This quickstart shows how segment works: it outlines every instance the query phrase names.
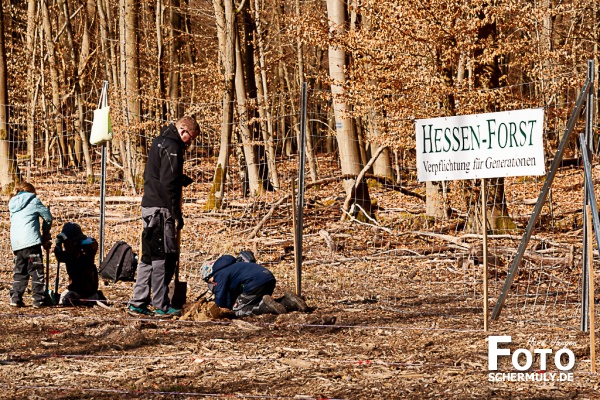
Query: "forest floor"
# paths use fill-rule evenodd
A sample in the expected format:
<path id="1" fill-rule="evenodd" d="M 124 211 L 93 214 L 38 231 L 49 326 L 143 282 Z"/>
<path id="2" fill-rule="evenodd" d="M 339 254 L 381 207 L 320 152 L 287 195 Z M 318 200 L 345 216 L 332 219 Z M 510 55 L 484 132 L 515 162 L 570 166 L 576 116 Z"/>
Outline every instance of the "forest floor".
<path id="1" fill-rule="evenodd" d="M 490 322 L 488 331 L 483 331 L 481 281 L 476 278 L 480 264 L 462 262 L 463 253 L 442 230 L 436 231 L 439 241 L 423 239 L 422 229 L 402 222 L 411 206 L 424 210 L 424 204 L 393 191 L 372 190 L 382 211 L 402 203 L 397 226 L 388 217 L 386 224 L 395 233 L 339 220 L 342 197 L 325 203 L 326 196 L 310 195 L 319 199 L 306 214 L 308 220 L 304 248 L 306 255 L 302 292 L 313 311 L 232 319 L 199 318 L 190 320 L 131 317 L 124 308 L 132 292 L 132 281 L 101 286 L 112 307 L 88 307 L 11 308 L 8 303 L 12 275 L 10 257 L 4 256 L 0 282 L 0 398 L 55 399 L 162 398 L 373 399 L 531 399 L 598 398 L 599 376 L 591 371 L 588 333 L 579 330 L 579 306 L 570 302 L 549 302 L 549 294 L 533 306 L 534 313 L 508 301 L 500 318 Z M 293 261 L 289 251 L 291 223 L 288 207 L 276 210 L 255 241 L 244 235 L 262 219 L 258 217 L 247 226 L 237 226 L 234 235 L 218 229 L 219 222 L 230 226 L 233 220 L 218 221 L 217 215 L 203 215 L 200 204 L 186 204 L 187 239 L 218 240 L 219 231 L 228 236 L 221 240 L 238 240 L 230 249 L 248 243 L 279 279 L 275 297 L 294 285 Z M 537 378 L 528 382 L 491 381 L 488 365 L 488 337 L 495 335 L 511 335 L 510 350 L 553 347 L 546 373 L 540 370 L 538 358 L 526 372 Z M 557 349 L 570 348 L 576 359 L 567 381 L 562 381 L 553 359 Z M 205 290 L 193 268 L 186 267 L 184 277 L 189 283 L 187 311 Z M 503 284 L 509 262 L 490 272 L 490 308 Z M 580 225 L 573 231 L 552 234 L 552 243 L 580 243 Z M 197 253 L 206 258 L 208 251 L 190 245 L 181 252 L 183 265 L 196 264 Z M 581 191 L 580 173 L 562 172 L 562 187 Z M 67 219 L 84 221 L 81 203 L 76 211 L 56 210 L 58 226 Z M 520 372 L 510 365 L 511 357 L 500 357 L 498 373 Z M 567 204 L 554 210 L 571 210 L 577 202 L 570 193 L 562 193 Z M 49 186 L 39 196 L 55 208 L 61 199 L 52 198 Z M 570 274 L 553 277 L 555 282 L 577 281 L 578 275 L 571 270 Z M 122 228 L 121 235 L 132 244 L 137 236 L 134 229 Z M 328 248 L 323 229 L 337 241 L 337 248 Z M 494 248 L 517 248 L 518 239 Z M 523 197 L 536 198 L 539 184 Z M 555 202 L 561 201 L 561 191 L 556 189 Z M 551 286 L 537 285 L 548 292 Z"/>

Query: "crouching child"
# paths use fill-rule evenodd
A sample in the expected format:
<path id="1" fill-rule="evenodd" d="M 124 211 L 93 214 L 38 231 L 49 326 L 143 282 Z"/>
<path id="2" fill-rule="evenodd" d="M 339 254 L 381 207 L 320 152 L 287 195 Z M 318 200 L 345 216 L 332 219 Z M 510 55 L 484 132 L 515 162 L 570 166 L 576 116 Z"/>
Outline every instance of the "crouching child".
<path id="1" fill-rule="evenodd" d="M 268 269 L 257 263 L 252 252 L 243 250 L 237 258 L 230 255 L 223 255 L 215 261 L 206 263 L 201 267 L 201 276 L 215 296 L 215 302 L 218 307 L 232 310 L 237 317 L 265 314 L 282 314 L 288 311 L 308 311 L 306 304 L 301 298 L 288 292 L 281 299 L 275 300 L 272 295 L 276 286 L 276 278 Z"/>
<path id="2" fill-rule="evenodd" d="M 65 264 L 69 280 L 69 284 L 66 292 L 62 293 L 60 303 L 66 306 L 76 306 L 81 305 L 92 306 L 98 301 L 107 301 L 102 292 L 98 290 L 99 283 L 98 272 L 95 263 L 95 259 L 98 248 L 98 244 L 96 240 L 83 234 L 81 228 L 78 224 L 69 222 L 64 225 L 61 232 L 56 239 L 56 246 L 54 251 L 57 261 Z"/>

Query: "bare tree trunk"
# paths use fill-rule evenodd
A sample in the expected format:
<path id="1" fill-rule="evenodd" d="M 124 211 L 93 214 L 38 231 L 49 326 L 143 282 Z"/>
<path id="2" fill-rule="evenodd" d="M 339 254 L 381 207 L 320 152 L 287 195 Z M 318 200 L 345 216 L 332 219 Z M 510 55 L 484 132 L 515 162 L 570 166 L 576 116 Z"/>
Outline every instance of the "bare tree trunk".
<path id="1" fill-rule="evenodd" d="M 321 138 L 317 142 L 313 144 L 313 153 L 319 151 L 319 149 L 324 150 L 325 144 L 331 136 L 330 134 L 332 131 L 328 123 L 328 117 L 323 118 L 321 117 L 323 106 L 322 101 L 318 101 L 313 107 L 314 117 L 309 117 L 311 136 L 315 134 L 317 138 Z M 315 48 L 314 51 L 313 64 L 309 64 L 311 67 L 311 75 L 314 77 L 309 80 L 312 82 L 314 90 L 317 93 L 322 90 L 322 80 L 313 78 L 319 76 L 324 52 L 321 48 Z M 320 133 L 324 131 L 326 135 L 320 135 Z M 328 129 L 323 129 L 324 125 Z M 310 103 L 313 104 L 314 100 Z M 317 171 L 317 177 L 318 175 L 318 169 Z"/>
<path id="2" fill-rule="evenodd" d="M 236 40 L 239 48 L 239 60 L 242 64 L 243 78 L 246 94 L 247 106 L 246 104 L 247 113 L 246 117 L 251 140 L 256 142 L 253 146 L 258 168 L 258 175 L 260 180 L 261 192 L 265 190 L 274 190 L 269 178 L 269 166 L 267 160 L 265 149 L 265 145 L 261 140 L 263 136 L 261 132 L 262 125 L 259 123 L 257 114 L 258 94 L 257 82 L 255 78 L 255 39 L 256 25 L 249 11 L 249 7 L 243 2 L 243 8 L 237 12 L 239 14 L 238 25 L 241 29 L 236 30 L 242 36 Z"/>
<path id="3" fill-rule="evenodd" d="M 222 207 L 230 153 L 233 116 L 234 84 L 235 68 L 235 50 L 234 31 L 235 27 L 234 20 L 234 9 L 232 0 L 212 0 L 214 5 L 219 45 L 219 56 L 223 69 L 225 85 L 223 96 L 223 113 L 221 122 L 220 149 L 216 168 L 212 186 L 206 206 L 206 210 L 217 209 Z"/>
<path id="4" fill-rule="evenodd" d="M 344 50 L 334 44 L 329 45 L 329 65 L 333 102 L 333 106 L 336 128 L 336 134 L 339 150 L 342 175 L 358 175 L 362 169 L 360 154 L 357 144 L 358 139 L 351 120 L 348 116 L 348 107 L 345 100 L 346 93 L 343 85 L 346 81 L 345 71 L 346 61 L 346 55 Z M 344 33 L 345 17 L 344 1 L 340 0 L 327 0 L 327 9 L 331 35 L 340 35 Z M 366 183 L 359 183 L 356 188 L 352 180 L 344 180 L 344 186 L 348 195 L 354 190 L 352 201 L 361 208 L 359 214 L 363 212 L 371 217 L 372 207 Z"/>
<path id="5" fill-rule="evenodd" d="M 298 143 L 298 139 L 300 136 L 300 132 L 295 102 L 291 101 L 287 104 L 280 98 L 280 109 L 282 133 L 284 137 L 286 155 L 291 155 L 294 150 L 294 143 Z M 283 60 L 285 59 L 284 48 L 281 38 L 277 37 L 277 52 L 279 59 L 277 66 L 277 74 L 276 78 L 278 83 L 278 91 L 281 93 L 291 93 L 298 92 L 297 88 L 293 87 L 287 73 L 286 64 Z M 282 25 L 283 14 L 283 6 L 275 8 L 276 17 L 275 18 L 275 30 L 280 31 L 285 28 Z M 288 125 L 289 127 L 289 136 L 288 133 Z"/>
<path id="6" fill-rule="evenodd" d="M 441 219 L 445 218 L 444 198 L 443 193 L 445 187 L 446 187 L 443 181 L 426 181 L 426 206 L 425 213 L 427 216 Z"/>
<path id="7" fill-rule="evenodd" d="M 48 7 L 47 0 L 42 0 L 42 6 L 43 24 L 45 35 L 46 50 L 49 63 L 50 76 L 52 92 L 52 103 L 53 109 L 52 111 L 55 116 L 55 127 L 58 140 L 59 158 L 59 168 L 66 168 L 68 164 L 68 159 L 67 144 L 63 132 L 61 113 L 60 88 L 59 77 L 56 58 L 56 50 L 54 42 Z"/>
<path id="8" fill-rule="evenodd" d="M 361 116 L 357 116 L 349 120 L 352 125 L 352 129 L 355 131 L 357 139 L 357 147 L 359 152 L 360 158 L 360 164 L 365 166 L 369 159 L 367 156 L 367 148 L 368 144 L 364 134 Z M 354 108 L 350 105 L 349 109 L 351 110 Z M 374 152 L 371 154 L 375 154 Z"/>
<path id="9" fill-rule="evenodd" d="M 181 88 L 187 88 L 183 94 L 189 103 L 195 103 L 197 94 L 197 74 L 191 74 L 187 75 L 181 72 L 180 80 L 187 82 Z M 192 22 L 190 4 L 190 0 L 183 0 L 185 7 L 182 7 L 182 28 L 188 37 L 192 37 Z M 183 53 L 184 53 L 189 64 L 192 65 L 196 64 L 197 60 L 197 56 L 194 50 L 195 46 L 192 40 L 184 40 L 182 45 L 184 49 Z M 186 113 L 190 113 L 186 109 Z"/>
<path id="10" fill-rule="evenodd" d="M 373 165 L 373 173 L 378 176 L 383 177 L 390 182 L 394 182 L 395 180 L 394 172 L 391 161 L 391 156 L 390 149 L 386 147 L 378 158 Z M 371 154 L 374 154 L 381 146 L 377 144 L 371 144 Z M 378 134 L 378 129 L 375 127 L 373 133 Z"/>
<path id="11" fill-rule="evenodd" d="M 268 169 L 271 182 L 275 190 L 279 190 L 280 185 L 276 163 L 276 150 L 274 142 L 274 132 L 270 101 L 268 95 L 267 79 L 264 52 L 264 47 L 262 25 L 260 16 L 259 1 L 255 0 L 254 5 L 255 21 L 256 27 L 255 34 L 256 50 L 258 54 L 255 72 L 257 84 L 257 100 L 260 119 L 263 126 L 261 130 L 265 144 Z"/>
<path id="12" fill-rule="evenodd" d="M 82 19 L 83 31 L 81 41 L 81 47 L 79 57 L 79 63 L 78 68 L 80 79 L 80 86 L 83 93 L 86 87 L 85 82 L 81 77 L 87 66 L 89 61 L 91 45 L 90 30 L 90 21 L 95 17 L 96 4 L 96 0 L 87 0 L 84 5 L 84 9 L 82 13 Z"/>
<path id="13" fill-rule="evenodd" d="M 426 215 L 436 218 L 445 219 L 449 217 L 449 207 L 447 203 L 448 195 L 448 187 L 446 181 L 428 181 L 426 184 Z M 456 114 L 455 107 L 455 99 L 453 94 L 454 82 L 452 68 L 447 60 L 442 60 L 441 54 L 443 49 L 437 48 L 436 62 L 442 75 L 441 77 L 448 94 L 444 96 L 442 101 L 443 115 L 452 116 Z M 439 45 L 451 46 L 451 43 L 443 43 Z M 473 204 L 473 209 L 476 209 L 477 204 Z"/>
<path id="14" fill-rule="evenodd" d="M 20 180 L 20 175 L 13 146 L 12 133 L 9 131 L 8 86 L 7 63 L 6 56 L 4 34 L 4 15 L 2 3 L 0 1 L 0 184 L 2 187 L 2 192 L 5 194 L 11 193 L 15 186 Z"/>
<path id="15" fill-rule="evenodd" d="M 306 154 L 309 167 L 309 172 L 312 182 L 315 182 L 318 178 L 316 159 L 313 143 L 313 134 L 312 130 L 308 129 L 309 124 L 307 120 L 307 125 L 305 128 L 307 133 L 306 138 Z M 298 32 L 296 45 L 297 47 L 297 58 L 299 82 L 299 87 L 301 87 L 305 81 L 304 62 L 302 43 L 300 32 Z M 295 0 L 295 4 L 296 16 L 300 19 L 300 0 Z M 301 28 L 299 23 L 297 30 L 300 30 Z"/>
<path id="16" fill-rule="evenodd" d="M 29 1 L 28 6 L 26 36 L 26 46 L 28 65 L 26 81 L 27 85 L 29 105 L 29 111 L 27 117 L 27 143 L 29 158 L 29 163 L 30 167 L 28 171 L 28 176 L 30 176 L 32 168 L 35 162 L 35 130 L 34 123 L 38 85 L 34 84 L 34 76 L 36 59 L 35 58 L 35 49 L 36 45 L 35 41 L 38 22 L 36 19 L 38 1 Z"/>
<path id="17" fill-rule="evenodd" d="M 100 37 L 100 41 L 104 64 L 105 77 L 111 87 L 115 87 L 118 82 L 118 75 L 116 69 L 116 61 L 117 59 L 114 48 L 115 46 L 111 45 L 111 41 L 113 38 L 109 23 L 109 12 L 110 8 L 108 6 L 107 0 L 97 0 L 97 6 L 99 19 Z"/>
<path id="18" fill-rule="evenodd" d="M 162 15 L 164 7 L 162 0 L 156 0 L 155 17 L 157 44 L 157 90 L 159 99 L 163 99 L 166 97 L 165 80 L 162 64 L 164 56 L 164 50 L 162 28 L 163 23 L 162 19 Z M 159 101 L 158 109 L 160 110 L 160 120 L 167 120 L 167 110 L 166 101 Z"/>
<path id="19" fill-rule="evenodd" d="M 235 59 L 236 66 L 235 79 L 235 84 L 237 103 L 237 108 L 239 119 L 239 125 L 241 134 L 247 173 L 248 177 L 249 189 L 251 196 L 260 196 L 265 191 L 260 177 L 255 147 L 252 143 L 253 139 L 249 127 L 247 102 L 241 51 L 240 50 L 239 38 L 236 34 L 235 43 L 236 54 Z"/>
<path id="20" fill-rule="evenodd" d="M 127 86 L 127 61 L 127 41 L 126 20 L 127 2 L 131 0 L 120 0 L 119 22 L 120 64 L 120 82 L 122 110 L 125 126 L 127 131 L 123 130 L 122 136 L 118 140 L 123 141 L 119 145 L 121 155 L 126 179 L 135 192 L 136 189 L 133 161 L 129 155 L 128 149 L 130 146 L 131 124 L 133 123 L 128 106 L 128 98 L 129 94 Z"/>
<path id="21" fill-rule="evenodd" d="M 179 13 L 180 4 L 180 0 L 170 0 L 169 15 L 170 22 L 169 27 L 169 55 L 168 96 L 172 107 L 171 112 L 175 120 L 182 117 L 184 111 L 182 108 L 180 100 L 180 62 L 181 40 L 180 36 L 182 31 L 182 19 Z"/>
<path id="22" fill-rule="evenodd" d="M 50 153 L 50 141 L 51 136 L 48 127 L 45 123 L 43 126 L 44 160 L 44 164 L 46 167 L 50 167 L 50 162 L 51 158 Z M 49 115 L 47 104 L 45 96 L 45 86 L 46 88 L 45 74 L 40 72 L 39 82 L 40 90 L 39 92 L 40 94 L 41 114 L 45 116 Z M 45 71 L 45 61 L 43 56 L 44 52 L 45 38 L 43 29 L 38 29 L 39 39 L 40 54 L 39 61 L 40 59 L 40 64 L 39 71 Z"/>
<path id="23" fill-rule="evenodd" d="M 367 117 L 367 128 L 370 134 L 367 140 L 370 144 L 371 154 L 375 154 L 379 148 L 381 143 L 380 135 L 381 137 L 380 127 L 381 115 L 377 110 L 375 104 L 375 99 L 372 99 L 372 103 L 370 111 Z M 379 157 L 375 161 L 373 165 L 373 174 L 383 177 L 393 183 L 395 179 L 390 157 L 390 148 L 385 148 Z M 372 18 L 371 13 L 367 12 L 362 17 L 362 23 L 360 27 L 367 35 L 372 34 Z M 352 14 L 353 21 L 350 26 L 355 26 L 354 29 L 360 29 L 356 25 L 356 14 L 354 11 Z M 374 0 L 369 0 L 367 7 L 367 11 L 372 11 Z M 356 7 L 356 0 L 354 2 Z"/>
<path id="24" fill-rule="evenodd" d="M 140 6 L 139 0 L 127 0 L 127 4 L 125 17 L 126 21 L 126 57 L 127 59 L 126 84 L 128 95 L 128 111 L 130 114 L 130 119 L 133 123 L 134 129 L 128 140 L 131 145 L 131 159 L 134 164 L 132 170 L 134 178 L 136 192 L 143 184 L 143 176 L 147 153 L 145 135 L 140 134 L 141 130 L 141 122 L 142 110 L 140 98 L 140 76 L 139 53 L 138 18 Z"/>
<path id="25" fill-rule="evenodd" d="M 124 156 L 128 158 L 129 174 L 128 178 L 135 194 L 143 184 L 143 173 L 145 165 L 146 155 L 145 140 L 143 135 L 139 134 L 141 127 L 141 114 L 138 45 L 138 20 L 139 0 L 123 0 L 121 16 L 121 61 L 122 65 L 121 78 L 125 118 L 127 125 L 127 134 L 125 142 L 127 152 Z"/>
<path id="26" fill-rule="evenodd" d="M 279 103 L 277 107 L 278 107 L 278 112 L 280 117 L 277 120 L 278 131 L 279 131 L 283 141 L 283 151 L 286 156 L 291 156 L 293 153 L 293 135 L 291 134 L 292 128 L 289 129 L 289 135 L 287 127 L 285 115 L 287 115 L 286 102 L 282 100 L 281 96 L 278 96 Z"/>
<path id="27" fill-rule="evenodd" d="M 71 24 L 68 0 L 60 0 L 66 22 L 65 26 L 70 49 L 70 54 L 73 66 L 74 101 L 78 112 L 78 117 L 75 123 L 75 128 L 78 132 L 78 136 L 75 136 L 75 164 L 79 166 L 79 158 L 82 154 L 85 161 L 86 174 L 89 181 L 93 181 L 93 173 L 92 164 L 87 136 L 83 128 L 84 124 L 84 112 L 83 108 L 80 84 L 81 82 L 79 74 L 79 58 Z M 86 23 L 85 11 L 84 13 L 84 26 Z"/>

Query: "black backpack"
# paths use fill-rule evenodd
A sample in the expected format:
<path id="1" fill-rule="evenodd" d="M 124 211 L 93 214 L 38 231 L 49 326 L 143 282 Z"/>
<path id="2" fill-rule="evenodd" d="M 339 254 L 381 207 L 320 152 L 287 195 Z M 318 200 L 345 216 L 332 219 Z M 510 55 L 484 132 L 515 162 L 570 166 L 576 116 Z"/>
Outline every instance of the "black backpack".
<path id="1" fill-rule="evenodd" d="M 101 264 L 99 270 L 99 275 L 106 280 L 116 282 L 120 280 L 123 281 L 134 281 L 138 262 L 138 256 L 132 250 L 131 246 L 123 241 L 117 241 L 113 246 Z"/>

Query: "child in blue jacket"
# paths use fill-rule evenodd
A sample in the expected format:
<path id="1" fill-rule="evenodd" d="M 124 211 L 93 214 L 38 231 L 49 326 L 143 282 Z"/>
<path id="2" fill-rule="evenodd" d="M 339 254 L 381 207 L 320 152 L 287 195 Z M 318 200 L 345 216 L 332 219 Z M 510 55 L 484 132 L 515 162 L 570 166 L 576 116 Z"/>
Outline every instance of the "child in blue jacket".
<path id="1" fill-rule="evenodd" d="M 13 285 L 10 291 L 10 307 L 24 307 L 23 296 L 31 276 L 32 280 L 33 307 L 38 308 L 44 306 L 44 272 L 42 246 L 48 251 L 51 246 L 51 238 L 50 231 L 52 224 L 52 217 L 50 212 L 36 196 L 36 191 L 33 185 L 23 181 L 15 190 L 15 194 L 9 201 L 8 206 L 10 213 L 10 231 L 11 247 L 14 254 L 14 268 Z M 43 221 L 42 228 L 43 234 L 40 234 L 40 217 Z"/>

